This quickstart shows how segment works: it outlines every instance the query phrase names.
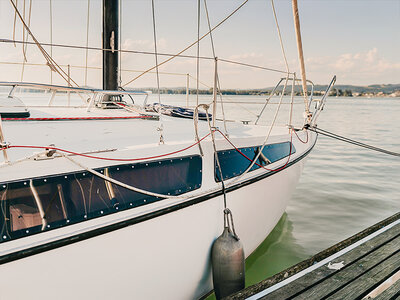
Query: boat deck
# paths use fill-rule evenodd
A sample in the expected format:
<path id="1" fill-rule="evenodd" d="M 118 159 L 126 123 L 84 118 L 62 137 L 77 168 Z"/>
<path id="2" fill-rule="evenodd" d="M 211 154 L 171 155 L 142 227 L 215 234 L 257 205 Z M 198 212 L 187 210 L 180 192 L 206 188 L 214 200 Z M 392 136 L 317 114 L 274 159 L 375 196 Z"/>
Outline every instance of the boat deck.
<path id="1" fill-rule="evenodd" d="M 230 299 L 399 299 L 400 295 L 400 212 L 393 216 L 319 253 L 313 257 L 275 275 L 228 298 Z"/>
<path id="2" fill-rule="evenodd" d="M 162 115 L 160 121 L 150 118 L 144 118 L 138 113 L 121 109 L 103 109 L 94 107 L 88 112 L 86 107 L 81 106 L 81 99 L 72 98 L 71 103 L 78 106 L 65 107 L 65 96 L 53 106 L 46 105 L 49 95 L 41 93 L 33 96 L 29 94 L 24 101 L 30 113 L 30 118 L 4 118 L 2 124 L 5 141 L 15 148 L 7 150 L 10 162 L 23 160 L 25 162 L 15 165 L 12 171 L 0 172 L 0 182 L 28 177 L 43 176 L 54 173 L 54 164 L 49 164 L 39 168 L 26 165 L 33 162 L 29 158 L 43 150 L 30 148 L 30 146 L 46 147 L 50 145 L 73 152 L 82 153 L 102 153 L 98 156 L 110 158 L 130 159 L 144 157 L 151 157 L 166 153 L 172 153 L 195 144 L 195 128 L 193 119 L 178 118 Z M 261 144 L 269 130 L 268 126 L 245 124 L 241 122 L 228 122 L 226 126 L 231 140 L 239 147 L 248 144 Z M 287 136 L 288 132 L 287 126 L 275 126 L 268 141 L 270 143 L 280 142 L 283 136 Z M 197 126 L 199 138 L 208 137 L 210 130 L 207 121 L 199 121 Z M 222 149 L 231 147 L 221 134 L 216 134 L 217 146 Z M 103 166 L 105 161 L 91 160 L 85 163 L 93 168 Z M 62 169 L 66 172 L 73 171 L 71 164 L 67 163 L 64 167 L 57 166 L 57 172 Z M 199 150 L 196 146 L 187 150 L 184 155 L 190 155 Z M 216 120 L 216 127 L 224 130 L 224 123 Z M 2 163 L 4 156 L 0 155 L 0 168 L 9 166 Z M 164 143 L 160 143 L 160 130 L 161 126 Z M 209 137 L 204 143 L 211 142 Z"/>

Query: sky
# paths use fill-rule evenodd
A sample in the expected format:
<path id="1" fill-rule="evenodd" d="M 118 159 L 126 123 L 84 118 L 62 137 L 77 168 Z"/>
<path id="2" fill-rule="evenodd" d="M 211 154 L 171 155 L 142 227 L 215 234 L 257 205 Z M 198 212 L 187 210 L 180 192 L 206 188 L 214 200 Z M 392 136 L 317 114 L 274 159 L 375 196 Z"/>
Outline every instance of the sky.
<path id="1" fill-rule="evenodd" d="M 316 84 L 326 84 L 337 74 L 337 84 L 362 85 L 400 83 L 400 0 L 299 0 L 299 10 L 307 77 Z M 216 54 L 219 58 L 277 69 L 285 71 L 285 67 L 271 5 L 271 0 L 249 0 L 241 9 L 213 32 Z M 41 43 L 49 43 L 52 39 L 52 43 L 85 46 L 88 16 L 89 14 L 89 46 L 101 48 L 102 13 L 100 0 L 90 0 L 90 9 L 88 14 L 88 0 L 32 0 L 31 31 Z M 197 0 L 155 0 L 155 16 L 158 52 L 174 54 L 197 40 Z M 121 46 L 123 50 L 154 51 L 153 31 L 150 0 L 122 0 L 121 15 Z M 23 81 L 62 84 L 63 80 L 46 66 L 25 66 L 23 74 L 21 62 L 23 61 L 22 46 L 4 43 L 0 43 L 0 81 Z M 243 89 L 272 87 L 284 74 L 220 62 L 217 67 L 222 89 Z M 275 0 L 274 3 L 290 71 L 300 75 L 291 4 L 290 0 Z M 160 67 L 160 86 L 165 87 L 183 87 L 186 83 L 186 73 L 196 78 L 196 59 L 177 58 Z M 81 86 L 85 84 L 85 50 L 45 47 L 59 65 L 71 65 L 71 77 Z M 133 72 L 151 68 L 155 63 L 155 55 L 122 54 L 122 70 L 122 85 L 141 73 Z M 244 1 L 238 0 L 207 0 L 211 26 L 216 25 Z M 14 12 L 10 0 L 0 0 L 0 39 L 13 39 Z M 89 50 L 88 55 L 88 66 L 98 69 L 88 69 L 86 85 L 101 88 L 101 51 Z M 200 89 L 213 86 L 214 60 L 200 60 Z M 155 87 L 157 75 L 149 73 L 132 82 L 128 87 Z M 44 64 L 45 60 L 33 44 L 27 47 L 28 64 Z M 202 56 L 212 57 L 210 38 L 206 37 L 200 44 L 200 52 Z M 204 0 L 201 0 L 200 35 L 209 31 L 204 7 Z M 15 30 L 15 40 L 22 40 L 22 23 L 17 19 Z M 25 19 L 28 19 L 29 0 L 25 0 Z M 193 47 L 184 54 L 196 55 L 197 48 Z M 18 0 L 19 10 L 23 13 L 24 0 Z M 191 89 L 197 85 L 191 77 L 190 82 Z M 52 7 L 52 18 L 50 18 L 50 2 Z M 159 56 L 157 60 L 162 61 L 166 58 Z"/>

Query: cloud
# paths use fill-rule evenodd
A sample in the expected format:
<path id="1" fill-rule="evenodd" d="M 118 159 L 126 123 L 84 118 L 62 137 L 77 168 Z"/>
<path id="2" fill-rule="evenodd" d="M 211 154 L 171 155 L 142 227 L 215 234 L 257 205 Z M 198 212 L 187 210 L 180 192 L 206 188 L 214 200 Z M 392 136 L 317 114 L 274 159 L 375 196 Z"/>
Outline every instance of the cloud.
<path id="1" fill-rule="evenodd" d="M 94 52 L 89 53 L 88 58 L 88 65 L 93 66 L 101 66 L 102 62 L 102 52 L 98 51 Z"/>
<path id="2" fill-rule="evenodd" d="M 319 78 L 325 73 L 335 73 L 340 78 L 351 84 L 384 83 L 393 82 L 395 76 L 400 73 L 400 62 L 393 62 L 382 56 L 379 52 L 378 48 L 374 47 L 374 48 L 364 51 L 353 53 L 343 53 L 337 56 L 310 57 L 306 59 L 306 68 L 308 73 L 315 73 L 311 76 Z"/>
<path id="3" fill-rule="evenodd" d="M 228 60 L 261 67 L 277 70 L 284 72 L 286 71 L 286 67 L 284 62 L 281 57 L 277 58 L 272 58 L 264 53 L 248 52 L 250 53 L 245 53 L 232 55 L 228 57 Z M 254 72 L 266 72 L 261 69 L 257 68 L 246 67 L 239 65 L 232 64 L 228 65 L 233 71 L 234 69 L 244 71 L 244 70 Z M 288 61 L 289 67 L 290 70 L 294 70 L 297 65 L 298 67 L 298 62 L 295 60 L 291 61 Z"/>
<path id="4" fill-rule="evenodd" d="M 150 51 L 154 51 L 154 44 L 153 40 L 135 40 L 128 38 L 123 41 L 122 45 L 122 49 L 127 50 L 135 50 Z M 167 41 L 165 38 L 162 38 L 158 39 L 157 44 L 158 51 L 161 50 L 165 50 L 167 47 Z"/>
<path id="5" fill-rule="evenodd" d="M 122 60 L 122 64 L 124 68 L 133 69 L 139 69 L 145 70 L 153 66 L 154 66 L 154 55 L 138 55 L 131 53 L 121 53 Z M 122 50 L 141 51 L 150 53 L 154 53 L 154 44 L 153 40 L 135 40 L 128 38 L 123 40 L 122 46 Z M 166 49 L 168 44 L 166 39 L 160 38 L 157 42 L 157 51 L 160 53 L 169 52 Z M 159 62 L 164 60 L 163 55 L 158 57 Z"/>
<path id="6" fill-rule="evenodd" d="M 380 56 L 377 48 L 373 48 L 365 52 L 359 52 L 354 54 L 348 53 L 340 55 L 330 66 L 334 68 L 335 70 L 345 72 L 374 72 L 383 73 L 388 71 L 399 70 L 400 72 L 400 63 L 394 63 L 389 61 L 383 57 Z"/>
<path id="7" fill-rule="evenodd" d="M 354 68 L 355 64 L 355 60 L 356 60 L 355 56 L 358 56 L 358 54 L 354 56 L 351 54 L 350 54 L 346 53 L 348 54 L 343 54 L 339 56 L 339 57 L 333 65 L 330 66 L 332 67 L 338 71 L 342 71 L 346 72 L 351 70 Z"/>
<path id="8" fill-rule="evenodd" d="M 375 62 L 378 57 L 378 52 L 377 48 L 374 48 L 372 49 L 366 53 L 365 58 L 366 61 L 370 63 L 371 63 Z M 360 58 L 362 59 L 362 55 L 358 54 L 356 54 L 355 59 L 357 56 L 357 59 Z"/>
<path id="9" fill-rule="evenodd" d="M 260 53 L 250 52 L 252 53 L 246 53 L 231 55 L 229 58 L 229 60 L 238 61 L 247 61 L 245 62 L 253 61 L 257 61 L 264 58 L 264 55 Z"/>

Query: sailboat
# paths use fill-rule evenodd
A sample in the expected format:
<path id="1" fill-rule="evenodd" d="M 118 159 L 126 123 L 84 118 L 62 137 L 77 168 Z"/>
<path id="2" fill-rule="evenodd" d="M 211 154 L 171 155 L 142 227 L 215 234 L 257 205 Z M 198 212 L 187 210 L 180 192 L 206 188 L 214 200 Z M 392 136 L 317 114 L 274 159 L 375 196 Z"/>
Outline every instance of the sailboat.
<path id="1" fill-rule="evenodd" d="M 133 299 L 197 299 L 212 291 L 210 255 L 212 244 L 224 228 L 224 213 L 228 207 L 247 257 L 257 248 L 278 222 L 298 181 L 306 159 L 317 141 L 317 134 L 307 128 L 315 125 L 333 81 L 312 113 L 309 109 L 314 100 L 305 93 L 306 116 L 303 127 L 260 125 L 258 121 L 269 101 L 283 83 L 299 83 L 292 73 L 281 79 L 268 98 L 258 118 L 251 122 L 229 122 L 217 115 L 218 78 L 216 58 L 215 65 L 213 99 L 212 103 L 198 103 L 194 109 L 146 104 L 150 93 L 118 89 L 118 0 L 104 0 L 103 47 L 103 89 L 20 82 L 0 82 L 0 88 L 8 88 L 7 95 L 0 97 L 0 156 L 0 299 Z M 64 78 L 71 79 L 48 55 L 48 63 Z M 26 90 L 47 92 L 23 95 Z M 64 103 L 56 104 L 62 95 Z M 283 89 L 280 99 L 280 104 L 285 94 Z M 303 88 L 308 84 L 303 77 Z M 136 103 L 142 98 L 142 106 Z"/>

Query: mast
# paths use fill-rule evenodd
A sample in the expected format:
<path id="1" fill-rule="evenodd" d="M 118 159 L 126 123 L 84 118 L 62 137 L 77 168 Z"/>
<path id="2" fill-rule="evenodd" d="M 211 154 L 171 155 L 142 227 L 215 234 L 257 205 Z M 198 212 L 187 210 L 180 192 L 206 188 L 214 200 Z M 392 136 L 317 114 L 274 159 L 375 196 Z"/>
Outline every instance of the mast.
<path id="1" fill-rule="evenodd" d="M 103 50 L 103 90 L 118 90 L 118 44 L 119 26 L 118 22 L 119 18 L 119 11 L 118 4 L 119 0 L 103 0 L 103 49 L 107 49 L 112 51 Z"/>
<path id="2" fill-rule="evenodd" d="M 307 96 L 307 92 L 306 75 L 304 60 L 302 44 L 300 27 L 299 14 L 298 9 L 297 0 L 292 0 L 293 13 L 295 25 L 295 29 L 296 37 L 298 52 L 300 66 L 301 72 L 302 81 L 302 85 L 304 96 L 305 108 L 308 120 L 310 118 L 309 113 L 309 108 Z"/>

